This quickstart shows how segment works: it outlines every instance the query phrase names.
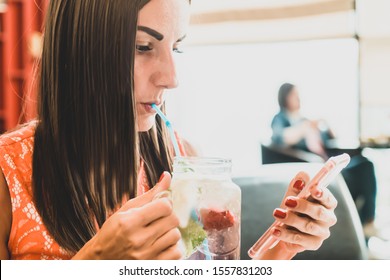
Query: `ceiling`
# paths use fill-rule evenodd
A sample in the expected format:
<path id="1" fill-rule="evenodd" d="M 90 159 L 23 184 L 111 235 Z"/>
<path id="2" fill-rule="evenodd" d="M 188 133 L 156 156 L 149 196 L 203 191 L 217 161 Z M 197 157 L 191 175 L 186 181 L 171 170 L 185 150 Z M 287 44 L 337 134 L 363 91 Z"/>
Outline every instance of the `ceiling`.
<path id="1" fill-rule="evenodd" d="M 211 0 L 194 0 L 192 6 L 192 10 L 193 16 L 192 23 L 196 24 L 215 23 L 229 21 L 283 19 L 287 18 L 308 16 L 345 11 L 354 10 L 354 0 Z"/>
<path id="2" fill-rule="evenodd" d="M 207 44 L 253 42 L 260 42 L 315 39 L 332 38 L 347 38 L 354 37 L 356 33 L 355 0 L 211 0 L 192 0 L 192 6 L 191 29 L 188 44 Z"/>

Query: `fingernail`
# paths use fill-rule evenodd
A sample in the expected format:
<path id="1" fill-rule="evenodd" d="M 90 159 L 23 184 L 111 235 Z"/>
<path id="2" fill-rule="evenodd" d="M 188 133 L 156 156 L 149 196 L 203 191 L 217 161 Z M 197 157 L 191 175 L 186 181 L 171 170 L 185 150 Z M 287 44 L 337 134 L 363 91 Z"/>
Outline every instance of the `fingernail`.
<path id="1" fill-rule="evenodd" d="M 274 216 L 278 218 L 283 219 L 286 217 L 286 212 L 283 211 L 279 209 L 275 209 L 274 214 Z"/>
<path id="2" fill-rule="evenodd" d="M 323 194 L 322 190 L 316 190 L 314 194 L 315 197 L 317 198 L 321 198 Z"/>
<path id="3" fill-rule="evenodd" d="M 278 229 L 274 229 L 272 233 L 274 236 L 280 237 L 281 235 L 281 231 Z"/>
<path id="4" fill-rule="evenodd" d="M 287 207 L 294 208 L 297 206 L 297 202 L 296 200 L 291 198 L 287 198 L 285 202 L 285 204 Z"/>
<path id="5" fill-rule="evenodd" d="M 165 172 L 163 172 L 158 181 L 159 184 L 161 181 L 162 181 L 165 176 Z"/>
<path id="6" fill-rule="evenodd" d="M 305 184 L 305 182 L 301 180 L 298 180 L 294 183 L 293 188 L 294 188 L 300 191 L 304 188 Z"/>

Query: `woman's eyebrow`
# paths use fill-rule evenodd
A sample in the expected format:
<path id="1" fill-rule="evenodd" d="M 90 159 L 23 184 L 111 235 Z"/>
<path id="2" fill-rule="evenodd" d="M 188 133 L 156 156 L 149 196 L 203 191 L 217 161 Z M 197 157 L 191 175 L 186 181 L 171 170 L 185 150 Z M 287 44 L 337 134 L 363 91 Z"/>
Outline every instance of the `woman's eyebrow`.
<path id="1" fill-rule="evenodd" d="M 140 31 L 142 31 L 150 35 L 159 41 L 162 41 L 164 38 L 164 36 L 160 33 L 155 30 L 145 26 L 139 26 L 136 28 Z"/>
<path id="2" fill-rule="evenodd" d="M 186 35 L 184 35 L 176 41 L 177 43 L 183 41 L 186 37 Z"/>

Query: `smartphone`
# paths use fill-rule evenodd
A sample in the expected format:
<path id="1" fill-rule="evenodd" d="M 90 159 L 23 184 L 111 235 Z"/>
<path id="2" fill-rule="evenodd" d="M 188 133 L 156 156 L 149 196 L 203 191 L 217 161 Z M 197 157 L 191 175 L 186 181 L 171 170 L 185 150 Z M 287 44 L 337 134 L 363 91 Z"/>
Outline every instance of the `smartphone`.
<path id="1" fill-rule="evenodd" d="M 341 171 L 344 168 L 349 164 L 350 160 L 350 156 L 347 154 L 340 155 L 329 158 L 322 168 L 320 170 L 309 182 L 301 191 L 298 195 L 299 198 L 303 198 L 308 199 L 310 196 L 312 188 L 317 185 L 320 190 L 326 188 L 336 177 Z M 284 224 L 279 221 L 275 221 L 267 230 L 249 250 L 248 254 L 251 258 L 255 258 L 264 253 L 266 250 L 271 249 L 276 246 L 279 240 L 271 234 L 274 226 L 281 226 Z"/>

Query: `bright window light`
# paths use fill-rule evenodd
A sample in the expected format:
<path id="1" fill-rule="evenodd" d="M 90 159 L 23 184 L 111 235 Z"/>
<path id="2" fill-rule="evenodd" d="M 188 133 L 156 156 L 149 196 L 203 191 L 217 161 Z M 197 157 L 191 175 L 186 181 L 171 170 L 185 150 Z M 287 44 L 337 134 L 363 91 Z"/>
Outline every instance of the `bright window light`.
<path id="1" fill-rule="evenodd" d="M 177 69 L 180 86 L 167 95 L 168 115 L 179 132 L 199 149 L 204 156 L 218 156 L 232 158 L 234 175 L 240 175 L 261 165 L 259 142 L 270 138 L 271 133 L 270 124 L 273 116 L 278 112 L 277 91 L 282 83 L 289 82 L 298 86 L 301 96 L 302 113 L 309 118 L 324 119 L 328 122 L 337 136 L 342 141 L 358 140 L 358 45 L 356 39 L 336 39 L 332 40 L 305 41 L 282 43 L 240 44 L 232 45 L 196 46 L 186 49 L 185 53 L 177 56 Z"/>

